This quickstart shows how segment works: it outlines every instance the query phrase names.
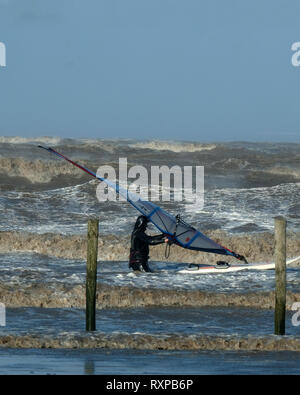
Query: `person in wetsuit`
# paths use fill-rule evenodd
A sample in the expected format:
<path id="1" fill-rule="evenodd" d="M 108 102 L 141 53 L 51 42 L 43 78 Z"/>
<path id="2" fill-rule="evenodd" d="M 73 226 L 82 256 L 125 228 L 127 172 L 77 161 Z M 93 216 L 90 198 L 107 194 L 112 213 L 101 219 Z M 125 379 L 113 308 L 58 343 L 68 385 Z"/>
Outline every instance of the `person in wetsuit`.
<path id="1" fill-rule="evenodd" d="M 147 227 L 148 219 L 144 216 L 139 216 L 135 224 L 131 237 L 131 244 L 129 262 L 129 268 L 132 268 L 134 271 L 151 272 L 151 270 L 148 265 L 149 253 L 149 245 L 156 245 L 168 242 L 168 238 L 163 234 L 158 235 L 154 236 L 150 236 L 145 233 Z"/>

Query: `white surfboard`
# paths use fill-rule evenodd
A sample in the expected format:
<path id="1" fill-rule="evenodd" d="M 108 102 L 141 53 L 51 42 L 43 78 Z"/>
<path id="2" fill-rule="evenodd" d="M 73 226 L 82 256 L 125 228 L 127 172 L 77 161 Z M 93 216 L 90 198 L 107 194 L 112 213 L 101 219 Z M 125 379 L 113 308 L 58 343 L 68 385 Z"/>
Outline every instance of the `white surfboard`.
<path id="1" fill-rule="evenodd" d="M 195 264 L 191 264 L 187 267 L 183 269 L 178 270 L 177 273 L 186 274 L 193 274 L 222 273 L 226 273 L 239 271 L 244 270 L 262 270 L 275 269 L 275 261 L 270 263 L 259 263 L 239 264 L 237 263 L 225 265 L 226 266 L 220 265 Z M 287 260 L 286 264 L 288 265 L 297 261 L 300 260 L 300 256 L 298 256 Z"/>

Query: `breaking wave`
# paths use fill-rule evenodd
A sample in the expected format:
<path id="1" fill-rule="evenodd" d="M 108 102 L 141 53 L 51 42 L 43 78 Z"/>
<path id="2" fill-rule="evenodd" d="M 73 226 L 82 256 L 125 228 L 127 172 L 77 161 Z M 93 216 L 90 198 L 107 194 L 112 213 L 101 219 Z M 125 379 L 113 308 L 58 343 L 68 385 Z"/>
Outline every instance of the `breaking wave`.
<path id="1" fill-rule="evenodd" d="M 227 143 L 206 144 L 194 142 L 162 141 L 152 141 L 89 139 L 64 139 L 57 137 L 39 137 L 33 138 L 11 137 L 0 137 L 0 166 L 1 190 L 5 189 L 5 184 L 9 183 L 20 191 L 25 181 L 34 184 L 49 184 L 49 188 L 53 188 L 51 182 L 55 179 L 61 178 L 60 186 L 71 185 L 67 177 L 77 179 L 85 176 L 76 168 L 39 149 L 38 144 L 54 146 L 61 152 L 94 171 L 101 165 L 108 164 L 114 166 L 117 170 L 119 158 L 128 157 L 128 166 L 143 165 L 148 169 L 151 165 L 161 166 L 166 165 L 171 168 L 175 163 L 179 166 L 205 166 L 205 188 L 220 188 L 233 187 L 240 188 L 267 187 L 280 184 L 300 181 L 300 168 L 298 155 L 300 144 L 291 145 L 278 144 L 272 149 L 256 144 L 254 149 L 245 143 L 239 145 Z"/>
<path id="2" fill-rule="evenodd" d="M 55 146 L 61 145 L 78 146 L 84 149 L 90 148 L 92 149 L 96 147 L 104 149 L 112 153 L 117 148 L 124 147 L 128 147 L 132 149 L 149 149 L 151 150 L 179 152 L 199 152 L 205 150 L 212 150 L 216 148 L 218 144 L 208 144 L 193 142 L 162 141 L 158 140 L 143 141 L 137 142 L 135 140 L 121 139 L 116 139 L 112 140 L 106 139 L 71 139 L 56 137 L 40 137 L 28 138 L 16 136 L 12 137 L 0 136 L 0 144 L 15 144 L 19 145 L 24 144 L 43 144 Z"/>
<path id="3" fill-rule="evenodd" d="M 41 143 L 52 145 L 56 145 L 55 146 L 61 143 L 64 139 L 57 137 L 47 137 L 49 136 L 42 137 L 28 138 L 17 136 L 10 137 L 4 136 L 0 136 L 0 144 L 20 144 Z"/>
<path id="4" fill-rule="evenodd" d="M 0 231 L 0 252 L 4 253 L 9 252 L 34 252 L 45 255 L 59 258 L 72 259 L 86 259 L 86 236 L 78 235 L 64 235 L 53 233 L 36 234 L 27 232 Z M 228 246 L 231 249 L 247 257 L 249 261 L 256 262 L 269 262 L 272 258 L 274 251 L 274 235 L 270 232 L 239 234 L 229 234 L 219 230 L 207 231 L 207 235 L 218 243 Z M 98 246 L 100 253 L 100 259 L 108 261 L 123 261 L 128 259 L 130 240 L 130 235 L 106 235 L 99 236 Z M 174 245 L 172 246 L 170 258 L 173 262 L 200 263 L 211 264 L 212 254 L 199 252 L 181 248 Z M 294 257 L 299 255 L 300 249 L 300 240 L 299 233 L 289 233 L 287 240 L 287 253 L 288 257 Z M 165 246 L 159 245 L 150 250 L 151 259 L 155 261 L 161 261 L 165 256 Z M 234 258 L 226 256 L 226 261 L 235 262 Z"/>
<path id="5" fill-rule="evenodd" d="M 97 308 L 126 308 L 149 307 L 180 307 L 242 307 L 266 309 L 270 309 L 274 308 L 275 295 L 273 291 L 239 293 L 235 293 L 209 292 L 198 290 L 194 290 L 151 288 L 141 288 L 129 286 L 113 286 L 102 283 L 98 283 L 97 288 Z M 85 285 L 56 283 L 42 284 L 37 283 L 15 287 L 14 285 L 9 285 L 0 283 L 0 288 L 1 302 L 8 307 L 32 307 L 55 308 L 84 308 L 86 301 L 86 292 Z M 287 291 L 287 297 L 286 306 L 287 310 L 291 310 L 293 303 L 299 301 L 300 293 Z"/>
<path id="6" fill-rule="evenodd" d="M 141 142 L 137 142 L 130 145 L 130 147 L 142 149 L 145 149 L 161 151 L 171 151 L 176 153 L 181 152 L 199 152 L 207 150 L 213 150 L 218 146 L 215 144 L 208 144 L 194 143 L 182 142 L 160 141 L 152 140 L 154 141 Z"/>
<path id="7" fill-rule="evenodd" d="M 296 337 L 268 336 L 239 336 L 221 335 L 217 336 L 203 335 L 185 335 L 167 334 L 163 335 L 119 333 L 109 334 L 98 332 L 91 334 L 80 332 L 63 332 L 55 335 L 41 335 L 37 334 L 17 335 L 4 335 L 0 336 L 0 347 L 21 348 L 43 348 L 86 349 L 90 348 L 125 349 L 156 350 L 235 350 L 268 351 L 300 351 L 300 339 Z"/>
<path id="8" fill-rule="evenodd" d="M 205 175 L 210 178 L 206 180 L 206 186 L 214 185 L 215 187 L 222 183 L 231 187 L 257 187 L 277 185 L 280 183 L 287 183 L 300 181 L 300 170 L 286 166 L 282 167 L 275 166 L 260 170 L 255 167 L 245 160 L 235 158 L 223 159 L 225 160 L 207 162 L 206 166 L 204 166 Z M 32 159 L 17 157 L 4 157 L 0 155 L 0 174 L 3 179 L 14 184 L 19 190 L 22 185 L 22 178 L 32 184 L 39 183 L 44 184 L 51 183 L 51 181 L 60 177 L 65 177 L 74 178 L 78 180 L 89 177 L 79 169 L 66 162 L 47 157 Z M 87 167 L 96 172 L 98 167 L 105 164 L 112 165 L 118 173 L 118 159 L 115 154 L 111 157 L 100 158 L 92 160 L 82 151 L 82 155 L 86 159 L 79 159 L 80 164 Z M 66 178 L 59 184 L 66 187 L 70 181 Z M 161 166 L 164 164 L 159 157 L 155 165 Z M 131 161 L 132 165 L 138 162 L 138 158 L 132 157 Z M 200 161 L 197 165 L 202 165 Z M 110 149 L 106 147 L 107 152 Z M 234 171 L 234 174 L 229 173 Z M 5 183 L 2 180 L 1 184 Z M 226 182 L 226 176 L 228 181 Z"/>
<path id="9" fill-rule="evenodd" d="M 77 167 L 71 166 L 67 163 L 59 162 L 54 162 L 39 160 L 32 161 L 19 158 L 0 158 L 0 173 L 7 175 L 7 181 L 9 178 L 20 177 L 24 178 L 33 183 L 49 183 L 54 178 L 65 176 L 74 177 L 78 179 L 83 177 L 83 173 Z"/>

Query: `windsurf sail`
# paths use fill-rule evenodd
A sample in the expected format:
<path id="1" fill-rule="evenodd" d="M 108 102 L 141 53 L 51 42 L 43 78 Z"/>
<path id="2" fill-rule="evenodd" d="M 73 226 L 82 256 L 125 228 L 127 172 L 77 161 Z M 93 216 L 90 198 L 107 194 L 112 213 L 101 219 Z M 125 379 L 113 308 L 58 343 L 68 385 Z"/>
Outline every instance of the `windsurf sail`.
<path id="1" fill-rule="evenodd" d="M 53 154 L 65 160 L 97 179 L 105 183 L 110 187 L 115 189 L 117 193 L 121 195 L 134 207 L 152 223 L 156 226 L 159 231 L 167 236 L 171 242 L 183 248 L 199 251 L 232 256 L 247 263 L 246 259 L 241 255 L 235 253 L 227 248 L 222 246 L 206 236 L 189 224 L 184 221 L 179 215 L 173 216 L 152 202 L 143 200 L 137 195 L 123 188 L 119 185 L 105 178 L 101 177 L 92 171 L 68 158 L 50 147 L 45 147 L 40 145 L 37 147 L 44 149 Z"/>

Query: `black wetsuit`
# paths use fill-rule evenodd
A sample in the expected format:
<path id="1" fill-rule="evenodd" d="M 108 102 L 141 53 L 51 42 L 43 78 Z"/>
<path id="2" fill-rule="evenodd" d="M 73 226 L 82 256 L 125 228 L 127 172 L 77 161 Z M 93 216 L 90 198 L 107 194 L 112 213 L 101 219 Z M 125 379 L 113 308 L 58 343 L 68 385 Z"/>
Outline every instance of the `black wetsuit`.
<path id="1" fill-rule="evenodd" d="M 161 244 L 165 242 L 165 235 L 162 234 L 154 236 L 150 236 L 145 233 L 145 229 L 141 228 L 137 228 L 133 230 L 131 237 L 131 244 L 129 262 L 129 267 L 134 270 L 150 272 L 151 271 L 148 266 L 149 252 L 149 245 L 156 245 Z"/>

